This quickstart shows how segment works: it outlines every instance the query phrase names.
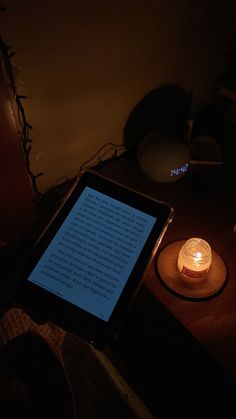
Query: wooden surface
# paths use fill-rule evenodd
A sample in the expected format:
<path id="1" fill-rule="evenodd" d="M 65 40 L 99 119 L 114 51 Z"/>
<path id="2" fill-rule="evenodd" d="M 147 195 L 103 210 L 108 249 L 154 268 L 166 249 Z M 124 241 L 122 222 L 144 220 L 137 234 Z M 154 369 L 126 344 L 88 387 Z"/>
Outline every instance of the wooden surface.
<path id="1" fill-rule="evenodd" d="M 227 267 L 228 277 L 224 289 L 211 299 L 202 301 L 191 301 L 174 296 L 164 285 L 158 275 L 155 259 L 146 273 L 144 283 L 139 292 L 116 345 L 107 354 L 108 358 L 155 417 L 166 419 L 208 419 L 215 416 L 220 412 L 222 417 L 230 417 L 226 414 L 235 403 L 236 383 L 236 262 L 235 254 L 236 246 L 236 234 L 233 230 L 236 221 L 235 202 L 235 184 L 228 170 L 223 167 L 215 167 L 201 168 L 195 167 L 178 182 L 169 184 L 161 184 L 151 180 L 142 173 L 133 157 L 125 155 L 97 169 L 106 176 L 141 192 L 167 202 L 175 208 L 175 216 L 162 241 L 159 252 L 168 244 L 174 241 L 187 239 L 196 236 L 204 238 L 222 257 Z M 57 195 L 52 197 L 52 209 L 48 203 L 50 199 L 46 198 L 48 212 L 54 212 Z M 64 195 L 60 188 L 59 196 Z M 43 215 L 44 222 L 48 217 Z"/>
<path id="2" fill-rule="evenodd" d="M 236 193 L 235 180 L 228 169 L 223 166 L 193 167 L 180 181 L 169 184 L 161 184 L 151 180 L 141 172 L 135 159 L 127 155 L 105 166 L 100 172 L 117 181 L 168 203 L 175 208 L 175 216 L 164 237 L 159 250 L 172 241 L 186 239 L 193 237 L 201 237 L 210 243 L 223 259 L 226 265 L 228 274 L 226 286 L 219 294 L 208 300 L 195 302 L 176 297 L 164 287 L 155 268 L 156 260 L 154 260 L 145 276 L 144 283 L 146 287 L 163 305 L 191 334 L 223 368 L 236 378 L 236 244 L 236 234 L 233 230 L 236 220 Z"/>
<path id="3" fill-rule="evenodd" d="M 175 210 L 175 216 L 162 241 L 159 251 L 171 242 L 197 236 L 204 238 L 221 256 L 226 264 L 228 275 L 226 285 L 222 291 L 211 299 L 202 301 L 190 301 L 174 296 L 162 283 L 158 275 L 155 259 L 146 273 L 143 285 L 139 292 L 116 345 L 106 354 L 109 360 L 155 417 L 163 419 L 208 419 L 220 413 L 225 418 L 235 404 L 236 384 L 236 262 L 235 254 L 236 238 L 233 228 L 236 221 L 235 204 L 235 185 L 229 171 L 222 167 L 194 168 L 178 182 L 169 184 L 160 184 L 151 180 L 141 172 L 135 159 L 131 156 L 125 155 L 96 169 L 101 173 L 121 183 L 160 200 L 168 202 Z M 61 188 L 58 198 L 55 192 L 52 197 L 45 197 L 48 213 L 55 212 L 55 203 L 64 193 Z M 44 223 L 49 216 L 43 214 Z M 52 209 L 49 204 L 52 199 Z"/>

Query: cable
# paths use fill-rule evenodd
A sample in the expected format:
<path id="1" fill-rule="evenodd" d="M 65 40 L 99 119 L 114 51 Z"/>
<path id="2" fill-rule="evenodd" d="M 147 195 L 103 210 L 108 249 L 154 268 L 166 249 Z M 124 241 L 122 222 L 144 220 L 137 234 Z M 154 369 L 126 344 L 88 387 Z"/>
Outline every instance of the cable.
<path id="1" fill-rule="evenodd" d="M 119 155 L 122 154 L 127 151 L 126 146 L 122 144 L 117 144 L 110 142 L 108 142 L 99 148 L 97 152 L 90 158 L 81 165 L 79 171 L 79 176 L 81 175 L 83 171 L 88 169 L 111 158 L 116 158 L 119 152 Z M 109 152 L 111 155 L 108 157 Z"/>

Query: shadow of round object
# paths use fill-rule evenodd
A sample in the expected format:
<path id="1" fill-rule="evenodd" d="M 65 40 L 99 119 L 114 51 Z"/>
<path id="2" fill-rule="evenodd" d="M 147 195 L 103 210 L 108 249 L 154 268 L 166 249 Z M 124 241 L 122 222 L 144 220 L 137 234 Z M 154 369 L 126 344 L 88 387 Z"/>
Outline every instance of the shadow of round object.
<path id="1" fill-rule="evenodd" d="M 141 99 L 130 114 L 124 128 L 123 135 L 125 144 L 127 148 L 135 151 L 143 138 L 152 131 L 162 129 L 167 129 L 171 131 L 181 138 L 186 138 L 187 132 L 187 122 L 190 112 L 192 95 L 188 93 L 180 86 L 173 84 L 166 84 L 154 89 Z"/>

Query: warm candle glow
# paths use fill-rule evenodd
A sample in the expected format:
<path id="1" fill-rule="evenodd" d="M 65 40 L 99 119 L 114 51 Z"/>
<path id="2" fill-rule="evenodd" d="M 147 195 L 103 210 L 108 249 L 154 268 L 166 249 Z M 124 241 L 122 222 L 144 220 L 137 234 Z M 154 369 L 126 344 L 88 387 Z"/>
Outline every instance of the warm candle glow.
<path id="1" fill-rule="evenodd" d="M 211 253 L 211 248 L 209 244 L 205 240 L 198 238 L 192 238 L 187 240 L 181 248 L 179 253 L 177 265 L 180 272 L 186 279 L 192 279 L 198 281 L 204 279 L 210 267 L 212 258 Z"/>
<path id="2" fill-rule="evenodd" d="M 196 252 L 194 255 L 194 260 L 197 262 L 201 259 L 202 255 L 202 253 L 200 252 Z"/>

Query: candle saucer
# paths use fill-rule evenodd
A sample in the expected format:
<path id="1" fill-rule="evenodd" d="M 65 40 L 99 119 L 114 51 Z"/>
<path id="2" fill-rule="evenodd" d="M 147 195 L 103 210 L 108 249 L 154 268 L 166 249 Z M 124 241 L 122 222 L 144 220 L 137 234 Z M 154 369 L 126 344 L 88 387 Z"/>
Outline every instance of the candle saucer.
<path id="1" fill-rule="evenodd" d="M 194 299 L 201 299 L 208 298 L 218 293 L 223 287 L 227 278 L 227 270 L 224 262 L 220 255 L 212 248 L 212 262 L 209 270 L 205 278 L 200 282 L 188 281 L 188 279 L 182 276 L 177 267 L 177 263 L 179 252 L 185 241 L 184 240 L 180 240 L 171 243 L 162 249 L 157 259 L 157 267 L 159 275 L 163 283 L 172 291 L 176 294 L 182 297 Z"/>

